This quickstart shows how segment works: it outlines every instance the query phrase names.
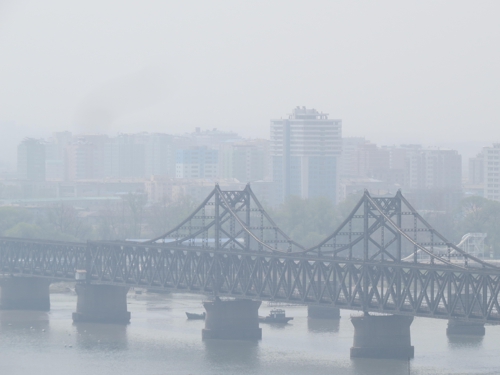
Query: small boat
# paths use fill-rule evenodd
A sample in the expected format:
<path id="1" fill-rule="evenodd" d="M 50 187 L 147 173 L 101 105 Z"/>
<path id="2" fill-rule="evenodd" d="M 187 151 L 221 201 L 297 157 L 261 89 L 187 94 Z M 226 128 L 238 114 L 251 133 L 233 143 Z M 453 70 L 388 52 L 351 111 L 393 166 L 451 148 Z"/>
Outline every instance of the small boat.
<path id="1" fill-rule="evenodd" d="M 269 315 L 265 317 L 260 317 L 259 315 L 259 321 L 263 323 L 286 323 L 293 319 L 293 317 L 286 317 L 285 314 L 285 310 L 281 309 L 273 309 L 269 314 Z"/>
<path id="2" fill-rule="evenodd" d="M 206 313 L 204 312 L 201 314 L 192 313 L 186 312 L 187 319 L 190 320 L 204 320 L 206 316 Z"/>

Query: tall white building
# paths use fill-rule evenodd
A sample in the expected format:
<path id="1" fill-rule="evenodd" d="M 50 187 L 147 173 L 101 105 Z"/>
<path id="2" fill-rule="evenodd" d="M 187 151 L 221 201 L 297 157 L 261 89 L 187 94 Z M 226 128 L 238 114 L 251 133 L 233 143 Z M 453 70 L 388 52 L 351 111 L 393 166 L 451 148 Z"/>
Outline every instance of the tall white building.
<path id="1" fill-rule="evenodd" d="M 484 173 L 483 177 L 484 179 L 484 197 L 493 200 L 500 201 L 500 143 L 492 144 L 492 147 L 483 147 Z"/>
<path id="2" fill-rule="evenodd" d="M 271 120 L 271 134 L 270 151 L 272 160 L 273 178 L 278 189 L 277 195 L 278 201 L 282 201 L 289 196 L 294 195 L 304 198 L 309 198 L 323 196 L 329 198 L 335 203 L 338 199 L 338 183 L 341 166 L 340 159 L 342 148 L 342 121 L 338 119 L 329 119 L 328 114 L 319 112 L 315 109 L 308 109 L 304 107 L 296 107 L 286 119 Z"/>

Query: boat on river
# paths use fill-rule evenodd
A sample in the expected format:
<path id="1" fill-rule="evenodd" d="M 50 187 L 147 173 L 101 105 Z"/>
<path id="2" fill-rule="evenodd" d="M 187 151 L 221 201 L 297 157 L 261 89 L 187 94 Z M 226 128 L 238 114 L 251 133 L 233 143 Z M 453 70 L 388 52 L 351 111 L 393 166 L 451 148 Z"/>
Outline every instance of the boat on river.
<path id="1" fill-rule="evenodd" d="M 187 319 L 190 320 L 204 320 L 206 316 L 206 313 L 204 312 L 201 314 L 192 313 L 186 312 Z"/>
<path id="2" fill-rule="evenodd" d="M 287 323 L 291 320 L 293 320 L 293 317 L 286 317 L 285 310 L 281 309 L 273 309 L 269 314 L 269 315 L 264 317 L 260 316 L 259 317 L 259 322 L 266 323 Z"/>

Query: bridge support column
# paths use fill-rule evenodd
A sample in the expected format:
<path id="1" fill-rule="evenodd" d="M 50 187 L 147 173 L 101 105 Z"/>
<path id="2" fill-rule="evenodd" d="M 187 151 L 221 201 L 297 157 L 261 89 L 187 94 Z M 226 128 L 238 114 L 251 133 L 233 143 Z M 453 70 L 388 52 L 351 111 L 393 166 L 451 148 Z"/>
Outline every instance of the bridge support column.
<path id="1" fill-rule="evenodd" d="M 359 357 L 372 358 L 395 358 L 406 359 L 414 357 L 414 348 L 411 344 L 410 327 L 414 317 L 408 316 L 389 315 L 383 316 L 374 316 L 366 315 L 358 317 L 352 317 L 351 320 L 354 327 L 354 341 L 353 346 L 350 351 L 351 358 Z"/>
<path id="2" fill-rule="evenodd" d="M 91 322 L 104 323 L 127 324 L 130 322 L 131 314 L 127 310 L 127 297 L 128 287 L 104 285 L 82 284 L 78 283 L 75 288 L 77 295 L 77 308 L 75 313 L 73 313 L 73 322 Z"/>
<path id="3" fill-rule="evenodd" d="M 0 305 L 1 309 L 16 310 L 27 310 L 50 311 L 50 296 L 49 292 L 50 280 L 44 278 L 30 277 L 10 277 L 1 280 L 0 283 L 1 290 L 0 297 Z"/>
<path id="4" fill-rule="evenodd" d="M 340 319 L 340 309 L 335 307 L 323 306 L 312 305 L 308 306 L 308 318 L 327 319 Z"/>
<path id="5" fill-rule="evenodd" d="M 485 327 L 483 323 L 468 322 L 464 321 L 453 320 L 449 320 L 448 323 L 447 329 L 446 331 L 447 335 L 464 335 L 485 336 Z"/>
<path id="6" fill-rule="evenodd" d="M 262 301 L 244 300 L 238 300 L 222 301 L 217 298 L 214 302 L 203 302 L 206 312 L 205 327 L 202 331 L 202 339 L 229 339 L 258 340 L 262 338 L 262 331 L 259 327 L 258 310 Z"/>

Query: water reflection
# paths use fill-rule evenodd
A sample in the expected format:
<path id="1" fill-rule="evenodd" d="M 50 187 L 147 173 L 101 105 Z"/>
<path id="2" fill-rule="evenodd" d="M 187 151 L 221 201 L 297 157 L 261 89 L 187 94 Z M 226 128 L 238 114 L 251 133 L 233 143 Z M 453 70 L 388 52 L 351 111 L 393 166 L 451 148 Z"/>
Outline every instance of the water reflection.
<path id="1" fill-rule="evenodd" d="M 353 366 L 353 373 L 357 375 L 371 375 L 375 374 L 394 375 L 398 375 L 411 373 L 411 361 L 405 360 L 374 359 L 358 358 L 352 358 L 351 362 Z"/>
<path id="2" fill-rule="evenodd" d="M 340 319 L 324 319 L 308 318 L 307 321 L 308 332 L 338 332 L 340 324 Z"/>
<path id="3" fill-rule="evenodd" d="M 170 295 L 152 294 L 148 292 L 148 293 L 137 294 L 133 294 L 129 293 L 127 297 L 130 304 L 132 301 L 137 302 L 139 301 L 145 304 L 146 310 L 151 311 L 157 310 L 172 311 L 172 300 Z"/>
<path id="4" fill-rule="evenodd" d="M 265 328 L 269 327 L 270 330 L 283 330 L 288 327 L 293 326 L 293 324 L 287 323 L 263 323 L 265 324 L 260 323 L 259 325 L 261 328 L 265 327 Z"/>
<path id="5" fill-rule="evenodd" d="M 0 325 L 2 328 L 2 330 L 7 329 L 17 329 L 40 330 L 48 330 L 49 326 L 49 316 L 48 312 L 41 311 L 9 310 L 0 310 Z"/>
<path id="6" fill-rule="evenodd" d="M 73 323 L 77 331 L 77 345 L 81 348 L 87 350 L 125 350 L 128 348 L 127 329 L 127 325 L 88 323 L 80 322 L 78 323 Z"/>
<path id="7" fill-rule="evenodd" d="M 256 368 L 259 364 L 259 341 L 223 340 L 204 340 L 203 343 L 205 347 L 205 357 L 213 365 L 217 366 L 234 368 L 236 374 L 239 367 L 247 369 L 250 368 Z"/>
<path id="8" fill-rule="evenodd" d="M 449 347 L 453 349 L 464 348 L 476 348 L 481 346 L 483 341 L 484 336 L 474 335 L 447 335 Z"/>
<path id="9" fill-rule="evenodd" d="M 160 303 L 156 301 L 147 301 L 146 304 L 146 310 L 149 311 L 171 311 L 172 309 L 170 305 L 166 302 Z"/>

